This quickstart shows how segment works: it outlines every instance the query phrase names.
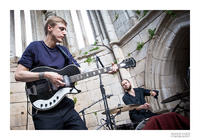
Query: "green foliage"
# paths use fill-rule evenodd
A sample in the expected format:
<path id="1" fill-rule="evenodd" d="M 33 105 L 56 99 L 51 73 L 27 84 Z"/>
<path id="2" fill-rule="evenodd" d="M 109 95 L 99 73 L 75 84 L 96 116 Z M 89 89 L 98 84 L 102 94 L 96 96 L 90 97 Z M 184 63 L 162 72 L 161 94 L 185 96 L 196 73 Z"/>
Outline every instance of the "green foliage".
<path id="1" fill-rule="evenodd" d="M 96 46 L 98 42 L 96 40 L 93 45 Z"/>
<path id="2" fill-rule="evenodd" d="M 88 51 L 91 51 L 89 52 L 94 51 L 100 49 L 98 48 L 100 47 L 96 47 L 94 48 Z"/>
<path id="3" fill-rule="evenodd" d="M 164 12 L 172 17 L 176 17 L 176 14 L 171 10 L 167 10 Z"/>
<path id="4" fill-rule="evenodd" d="M 117 13 L 115 13 L 114 22 L 119 18 L 119 14 Z"/>
<path id="5" fill-rule="evenodd" d="M 149 35 L 149 39 L 152 39 L 155 34 L 156 28 L 152 29 L 154 30 L 150 29 L 148 31 Z"/>
<path id="6" fill-rule="evenodd" d="M 149 11 L 147 10 L 143 10 L 143 12 L 140 10 L 136 10 L 136 14 L 138 15 L 138 19 L 140 19 L 144 17 Z"/>
<path id="7" fill-rule="evenodd" d="M 114 60 L 114 64 L 117 64 L 117 60 Z"/>
<path id="8" fill-rule="evenodd" d="M 144 42 L 137 42 L 137 46 L 136 50 L 138 50 L 138 51 L 142 49 L 144 45 Z"/>
<path id="9" fill-rule="evenodd" d="M 84 55 L 87 55 L 88 53 L 89 52 L 84 52 Z"/>
<path id="10" fill-rule="evenodd" d="M 136 14 L 140 15 L 141 11 L 140 10 L 136 10 Z"/>
<path id="11" fill-rule="evenodd" d="M 75 97 L 73 97 L 74 104 L 76 104 L 77 100 L 77 98 Z"/>
<path id="12" fill-rule="evenodd" d="M 89 57 L 83 62 L 87 62 L 89 64 L 94 60 L 90 57 Z"/>
<path id="13" fill-rule="evenodd" d="M 141 17 L 144 17 L 148 12 L 148 10 L 144 10 L 143 12 L 143 16 Z"/>
<path id="14" fill-rule="evenodd" d="M 94 112 L 94 115 L 97 116 L 97 112 Z"/>
<path id="15" fill-rule="evenodd" d="M 131 55 L 131 53 L 128 53 L 128 57 L 132 56 Z"/>

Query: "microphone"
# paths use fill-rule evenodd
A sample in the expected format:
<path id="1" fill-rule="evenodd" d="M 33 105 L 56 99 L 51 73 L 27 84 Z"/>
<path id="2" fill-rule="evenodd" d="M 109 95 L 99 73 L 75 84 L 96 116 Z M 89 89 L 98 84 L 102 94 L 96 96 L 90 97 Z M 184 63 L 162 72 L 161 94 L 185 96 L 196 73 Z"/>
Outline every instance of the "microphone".
<path id="1" fill-rule="evenodd" d="M 156 94 L 154 97 L 156 99 L 158 99 L 159 91 L 157 90 L 152 90 L 157 93 Z"/>

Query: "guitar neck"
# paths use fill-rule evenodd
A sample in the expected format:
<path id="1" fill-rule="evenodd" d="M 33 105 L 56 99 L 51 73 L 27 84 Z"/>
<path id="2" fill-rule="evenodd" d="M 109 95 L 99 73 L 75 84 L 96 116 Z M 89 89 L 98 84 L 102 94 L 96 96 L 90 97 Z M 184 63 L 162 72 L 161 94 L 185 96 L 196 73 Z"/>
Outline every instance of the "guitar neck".
<path id="1" fill-rule="evenodd" d="M 87 78 L 88 78 L 101 74 L 107 73 L 112 70 L 112 66 L 108 67 L 106 67 L 96 70 L 85 73 L 74 75 L 69 77 L 71 82 L 72 83 L 82 80 L 86 79 Z M 120 64 L 117 65 L 119 69 L 121 66 Z"/>

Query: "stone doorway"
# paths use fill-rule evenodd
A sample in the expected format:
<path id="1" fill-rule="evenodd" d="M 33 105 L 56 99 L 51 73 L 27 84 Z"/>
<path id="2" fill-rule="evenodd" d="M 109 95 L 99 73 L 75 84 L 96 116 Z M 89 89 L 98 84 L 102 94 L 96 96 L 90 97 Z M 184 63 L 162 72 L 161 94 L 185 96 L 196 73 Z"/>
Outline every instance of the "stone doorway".
<path id="1" fill-rule="evenodd" d="M 177 13 L 176 18 L 171 18 L 170 16 L 166 15 L 163 19 L 157 31 L 157 36 L 150 44 L 148 49 L 146 66 L 145 71 L 145 86 L 150 89 L 157 89 L 160 91 L 160 95 L 158 101 L 154 101 L 151 97 L 150 102 L 154 102 L 153 105 L 153 109 L 158 111 L 167 109 L 170 110 L 174 108 L 178 104 L 180 100 L 173 101 L 165 104 L 161 104 L 160 102 L 167 98 L 183 92 L 189 89 L 189 83 L 188 70 L 190 66 L 190 30 L 189 11 L 181 14 Z"/>

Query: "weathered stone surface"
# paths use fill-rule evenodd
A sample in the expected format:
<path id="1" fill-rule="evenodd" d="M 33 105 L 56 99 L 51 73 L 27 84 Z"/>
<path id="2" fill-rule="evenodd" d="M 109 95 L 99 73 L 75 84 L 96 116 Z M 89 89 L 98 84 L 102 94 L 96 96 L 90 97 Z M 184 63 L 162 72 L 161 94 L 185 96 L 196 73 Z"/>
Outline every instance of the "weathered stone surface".
<path id="1" fill-rule="evenodd" d="M 20 103 L 10 104 L 10 126 L 12 127 L 16 127 L 25 126 L 26 124 L 27 111 L 26 106 L 27 106 L 26 102 L 24 102 Z M 29 120 L 28 124 L 33 124 L 32 119 L 32 117 L 31 116 L 27 116 L 29 117 L 28 120 Z M 30 113 L 31 112 L 31 108 L 29 108 Z"/>
<path id="2" fill-rule="evenodd" d="M 22 102 L 26 102 L 27 99 L 26 94 L 27 93 L 11 93 L 10 96 L 10 103 L 17 103 Z"/>
<path id="3" fill-rule="evenodd" d="M 10 88 L 10 92 L 12 93 L 16 93 L 21 92 L 19 93 L 25 92 L 25 83 L 23 82 L 17 82 L 15 83 L 11 83 Z"/>

